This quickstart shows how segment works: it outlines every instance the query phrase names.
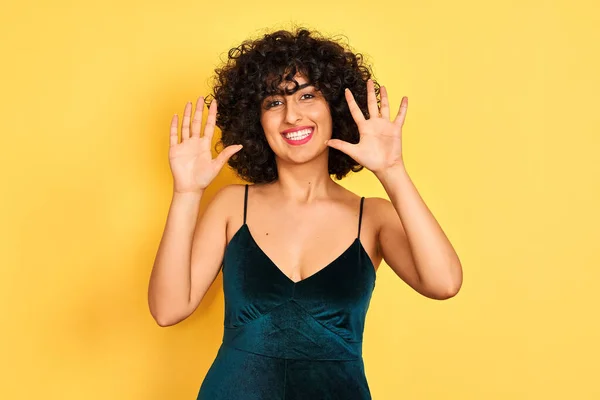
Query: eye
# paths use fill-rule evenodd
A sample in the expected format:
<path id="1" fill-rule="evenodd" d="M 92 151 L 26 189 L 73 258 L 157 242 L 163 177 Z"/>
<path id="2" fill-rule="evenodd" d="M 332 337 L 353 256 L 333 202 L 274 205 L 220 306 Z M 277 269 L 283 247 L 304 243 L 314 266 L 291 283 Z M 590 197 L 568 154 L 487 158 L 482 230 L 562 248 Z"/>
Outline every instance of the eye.
<path id="1" fill-rule="evenodd" d="M 266 102 L 265 104 L 265 108 L 268 109 L 275 107 L 279 104 L 276 103 L 282 103 L 281 100 L 272 100 L 274 101 Z M 306 93 L 302 95 L 301 98 L 305 98 L 306 95 L 307 96 L 306 99 L 311 99 L 315 97 L 314 95 L 309 93 Z"/>
<path id="2" fill-rule="evenodd" d="M 269 102 L 266 104 L 266 108 L 268 109 L 273 107 L 277 105 L 276 103 L 281 103 L 281 101 L 279 100 L 274 100 L 276 101 Z"/>

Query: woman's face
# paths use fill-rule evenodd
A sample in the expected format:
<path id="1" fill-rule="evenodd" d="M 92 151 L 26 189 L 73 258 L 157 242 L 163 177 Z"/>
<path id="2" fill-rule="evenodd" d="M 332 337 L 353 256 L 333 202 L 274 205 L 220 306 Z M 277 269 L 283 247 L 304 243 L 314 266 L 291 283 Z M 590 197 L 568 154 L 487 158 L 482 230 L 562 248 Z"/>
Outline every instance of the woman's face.
<path id="1" fill-rule="evenodd" d="M 329 106 L 325 98 L 312 85 L 308 85 L 305 77 L 298 73 L 294 78 L 298 83 L 300 89 L 291 95 L 273 95 L 266 97 L 261 105 L 261 123 L 268 142 L 271 148 L 279 158 L 296 163 L 300 163 L 308 161 L 325 151 L 328 147 L 324 142 L 332 137 L 332 121 Z M 281 87 L 294 88 L 294 82 L 283 81 Z"/>

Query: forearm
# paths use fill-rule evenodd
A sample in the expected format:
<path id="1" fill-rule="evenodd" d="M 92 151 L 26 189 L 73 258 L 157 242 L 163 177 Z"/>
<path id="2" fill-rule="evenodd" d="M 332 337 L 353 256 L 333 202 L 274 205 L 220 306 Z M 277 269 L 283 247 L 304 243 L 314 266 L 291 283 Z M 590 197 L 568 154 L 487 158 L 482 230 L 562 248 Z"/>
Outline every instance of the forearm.
<path id="1" fill-rule="evenodd" d="M 407 237 L 420 280 L 423 285 L 436 291 L 449 291 L 453 293 L 458 291 L 462 283 L 462 268 L 458 257 L 449 240 L 421 197 L 406 171 L 405 167 L 402 165 L 385 171 L 376 175 L 386 191 L 401 221 Z"/>
<path id="2" fill-rule="evenodd" d="M 187 309 L 190 302 L 191 280 L 191 254 L 193 237 L 199 212 L 201 198 L 203 193 L 188 193 L 182 194 L 174 193 L 168 214 L 165 229 L 157 253 L 149 282 L 148 301 L 151 314 L 159 324 L 177 317 Z"/>

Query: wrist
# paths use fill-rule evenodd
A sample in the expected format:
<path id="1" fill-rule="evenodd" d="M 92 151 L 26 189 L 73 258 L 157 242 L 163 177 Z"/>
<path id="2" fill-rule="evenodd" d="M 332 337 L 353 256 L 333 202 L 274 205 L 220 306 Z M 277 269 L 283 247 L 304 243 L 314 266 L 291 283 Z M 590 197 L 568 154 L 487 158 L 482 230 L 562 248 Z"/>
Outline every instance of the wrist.
<path id="1" fill-rule="evenodd" d="M 203 196 L 204 190 L 203 188 L 202 190 L 185 192 L 174 191 L 173 194 L 173 198 L 189 198 L 193 199 L 200 198 Z"/>
<path id="2" fill-rule="evenodd" d="M 400 163 L 395 165 L 381 170 L 374 173 L 377 178 L 381 181 L 387 180 L 391 178 L 396 177 L 400 175 L 406 175 L 407 173 L 406 169 L 403 163 Z"/>

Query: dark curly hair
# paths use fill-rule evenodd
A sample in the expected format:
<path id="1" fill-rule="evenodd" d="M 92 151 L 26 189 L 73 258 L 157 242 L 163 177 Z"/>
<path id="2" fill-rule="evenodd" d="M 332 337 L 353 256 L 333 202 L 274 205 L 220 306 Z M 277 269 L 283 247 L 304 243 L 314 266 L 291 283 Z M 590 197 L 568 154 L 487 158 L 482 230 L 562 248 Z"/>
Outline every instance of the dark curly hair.
<path id="1" fill-rule="evenodd" d="M 229 50 L 227 63 L 215 71 L 213 90 L 218 106 L 216 125 L 221 129 L 222 135 L 216 147 L 224 147 L 235 144 L 243 144 L 243 150 L 233 155 L 228 162 L 241 178 L 250 183 L 266 183 L 275 181 L 278 177 L 275 156 L 266 139 L 260 120 L 262 101 L 269 95 L 284 93 L 278 86 L 284 80 L 294 82 L 294 89 L 284 91 L 289 95 L 298 90 L 298 82 L 293 79 L 298 71 L 320 91 L 328 103 L 332 119 L 332 137 L 352 143 L 359 143 L 359 133 L 345 100 L 344 89 L 349 88 L 366 118 L 368 117 L 366 81 L 373 76 L 370 66 L 365 65 L 362 54 L 354 53 L 334 40 L 325 38 L 319 33 L 300 27 L 293 32 L 282 30 L 266 34 L 258 40 L 247 40 L 235 48 Z M 329 148 L 328 169 L 339 181 L 351 171 L 357 172 L 364 168 L 350 157 L 337 149 Z M 374 81 L 376 95 L 379 103 L 379 84 Z"/>

